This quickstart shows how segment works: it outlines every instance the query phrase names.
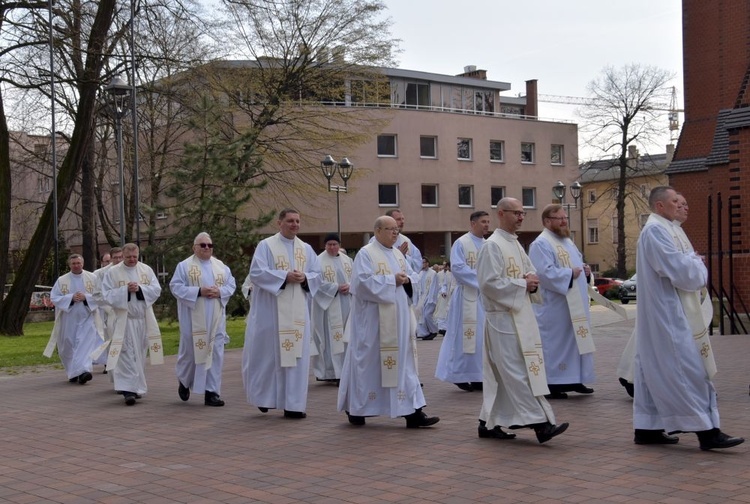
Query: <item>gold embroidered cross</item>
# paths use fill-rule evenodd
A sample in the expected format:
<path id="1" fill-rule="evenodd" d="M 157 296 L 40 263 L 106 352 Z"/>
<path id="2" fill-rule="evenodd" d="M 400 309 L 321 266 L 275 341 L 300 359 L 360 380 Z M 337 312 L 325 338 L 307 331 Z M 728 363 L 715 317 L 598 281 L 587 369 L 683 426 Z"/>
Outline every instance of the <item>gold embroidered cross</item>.
<path id="1" fill-rule="evenodd" d="M 300 330 L 299 329 L 295 329 L 294 332 L 295 339 L 296 341 L 300 341 L 301 340 L 303 336 Z"/>
<path id="2" fill-rule="evenodd" d="M 61 284 L 60 289 L 60 290 L 63 295 L 67 295 L 69 293 L 69 289 L 67 285 L 68 284 Z"/>
<path id="3" fill-rule="evenodd" d="M 288 271 L 289 269 L 289 264 L 284 256 L 277 256 L 275 264 L 275 268 L 279 270 L 283 270 Z"/>
<path id="4" fill-rule="evenodd" d="M 352 271 L 352 267 L 348 264 L 350 263 L 344 263 L 344 270 L 347 276 L 347 278 L 351 278 Z"/>
<path id="5" fill-rule="evenodd" d="M 396 360 L 391 356 L 389 355 L 383 362 L 383 363 L 389 370 L 393 368 L 396 364 Z"/>
<path id="6" fill-rule="evenodd" d="M 577 334 L 582 338 L 586 338 L 589 332 L 587 328 L 584 326 L 580 326 L 577 332 L 575 333 Z"/>
<path id="7" fill-rule="evenodd" d="M 336 275 L 334 269 L 329 265 L 325 267 L 325 271 L 323 275 L 326 281 L 332 283 L 336 280 Z"/>
<path id="8" fill-rule="evenodd" d="M 303 271 L 305 266 L 306 261 L 306 257 L 303 249 L 299 248 L 295 248 L 295 255 L 296 267 L 299 271 Z"/>
<path id="9" fill-rule="evenodd" d="M 287 339 L 285 339 L 281 346 L 287 351 L 289 351 L 294 347 L 294 343 L 291 340 Z"/>
<path id="10" fill-rule="evenodd" d="M 710 352 L 710 348 L 708 344 L 707 343 L 703 343 L 703 344 L 700 351 L 701 355 L 705 358 L 707 358 Z"/>
<path id="11" fill-rule="evenodd" d="M 336 332 L 333 337 L 335 341 L 339 341 L 343 338 L 343 334 L 339 331 L 336 331 Z"/>
<path id="12" fill-rule="evenodd" d="M 111 349 L 109 353 L 112 357 L 117 356 L 119 353 L 119 349 L 115 348 L 113 349 Z"/>
<path id="13" fill-rule="evenodd" d="M 202 350 L 207 346 L 206 341 L 201 338 L 195 343 L 195 346 L 200 350 Z"/>
<path id="14" fill-rule="evenodd" d="M 475 333 L 470 327 L 465 330 L 464 335 L 467 339 L 471 339 L 475 334 Z"/>
<path id="15" fill-rule="evenodd" d="M 151 352 L 154 353 L 158 353 L 161 351 L 162 347 L 158 343 L 154 343 L 150 348 Z"/>
<path id="16" fill-rule="evenodd" d="M 150 280 L 148 276 L 145 273 L 141 275 L 141 281 L 140 283 L 144 285 L 150 285 Z"/>
<path id="17" fill-rule="evenodd" d="M 558 244 L 557 249 L 557 254 L 560 261 L 561 266 L 566 267 L 572 267 L 570 260 L 570 256 L 567 250 Z"/>
<path id="18" fill-rule="evenodd" d="M 94 283 L 90 281 L 89 281 L 85 283 L 85 288 L 88 293 L 92 293 L 94 289 Z"/>
<path id="19" fill-rule="evenodd" d="M 521 270 L 516 263 L 514 257 L 510 257 L 508 260 L 508 265 L 506 271 L 509 277 L 514 278 L 518 278 L 518 276 L 521 272 Z"/>
<path id="20" fill-rule="evenodd" d="M 383 275 L 390 274 L 390 271 L 386 264 L 387 263 L 379 262 L 378 267 L 375 273 L 379 275 Z"/>
<path id="21" fill-rule="evenodd" d="M 467 258 L 466 257 L 466 262 L 470 267 L 471 269 L 475 269 L 476 261 L 476 255 L 472 250 L 470 253 L 469 251 Z"/>
<path id="22" fill-rule="evenodd" d="M 195 285 L 200 285 L 201 270 L 200 269 L 197 265 L 191 265 L 188 274 L 189 278 L 190 276 L 191 282 Z"/>
<path id="23" fill-rule="evenodd" d="M 225 283 L 224 275 L 222 274 L 218 274 L 216 279 L 215 282 L 217 286 L 222 287 Z"/>
<path id="24" fill-rule="evenodd" d="M 535 362 L 533 360 L 529 366 L 529 370 L 537 377 L 541 369 L 541 367 Z"/>

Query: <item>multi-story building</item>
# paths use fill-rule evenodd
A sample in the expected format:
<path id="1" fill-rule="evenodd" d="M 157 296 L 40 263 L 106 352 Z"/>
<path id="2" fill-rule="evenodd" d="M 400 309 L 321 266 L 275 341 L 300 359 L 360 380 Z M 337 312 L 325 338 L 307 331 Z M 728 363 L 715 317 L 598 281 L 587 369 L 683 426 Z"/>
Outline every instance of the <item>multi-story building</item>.
<path id="1" fill-rule="evenodd" d="M 582 166 L 581 183 L 583 187 L 581 196 L 582 208 L 578 214 L 585 232 L 582 250 L 585 260 L 591 267 L 594 272 L 602 272 L 616 268 L 617 262 L 618 229 L 616 204 L 618 192 L 618 183 L 620 176 L 619 159 L 614 158 L 587 163 Z M 626 213 L 624 217 L 625 234 L 626 268 L 630 271 L 634 270 L 637 240 L 641 229 L 650 215 L 648 200 L 651 188 L 667 184 L 668 180 L 664 173 L 671 160 L 673 153 L 673 146 L 669 145 L 666 153 L 657 155 L 639 154 L 636 146 L 630 146 L 628 160 L 628 176 L 626 188 Z"/>

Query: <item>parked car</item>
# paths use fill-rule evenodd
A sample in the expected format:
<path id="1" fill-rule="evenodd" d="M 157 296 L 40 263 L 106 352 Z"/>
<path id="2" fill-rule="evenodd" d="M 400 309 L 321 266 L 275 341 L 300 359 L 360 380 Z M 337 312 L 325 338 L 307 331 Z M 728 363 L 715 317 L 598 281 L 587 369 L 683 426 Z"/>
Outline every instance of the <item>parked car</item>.
<path id="1" fill-rule="evenodd" d="M 612 288 L 618 287 L 622 284 L 622 280 L 606 277 L 599 277 L 594 279 L 594 286 L 603 297 L 607 291 Z"/>
<path id="2" fill-rule="evenodd" d="M 618 296 L 622 304 L 628 304 L 630 300 L 636 300 L 636 273 L 631 278 L 622 283 L 619 288 Z"/>

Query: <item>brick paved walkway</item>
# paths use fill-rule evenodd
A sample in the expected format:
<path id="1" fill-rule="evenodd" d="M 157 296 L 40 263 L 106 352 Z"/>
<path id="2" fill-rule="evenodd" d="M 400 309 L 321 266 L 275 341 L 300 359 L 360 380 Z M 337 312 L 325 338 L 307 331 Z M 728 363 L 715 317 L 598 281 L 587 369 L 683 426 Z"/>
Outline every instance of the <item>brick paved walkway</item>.
<path id="1" fill-rule="evenodd" d="M 344 415 L 335 411 L 336 387 L 311 381 L 307 420 L 285 420 L 279 412 L 263 414 L 245 402 L 240 373 L 241 351 L 229 351 L 224 372 L 224 408 L 205 408 L 200 397 L 183 404 L 177 396 L 173 357 L 167 358 L 167 365 L 148 368 L 149 394 L 134 407 L 123 406 L 122 398 L 113 393 L 107 377 L 97 373 L 87 386 L 69 385 L 62 370 L 45 368 L 36 373 L 0 377 L 0 502 L 20 503 L 298 503 L 346 503 L 431 502 L 447 504 L 511 502 L 750 502 L 750 443 L 726 451 L 700 452 L 695 435 L 684 435 L 677 446 L 637 446 L 632 443 L 631 402 L 614 376 L 617 362 L 633 322 L 617 322 L 596 306 L 593 317 L 597 332 L 597 393 L 552 403 L 559 421 L 570 421 L 568 432 L 541 446 L 530 431 L 519 431 L 516 441 L 477 439 L 475 426 L 482 398 L 432 378 L 440 340 L 418 343 L 428 414 L 441 416 L 441 422 L 433 429 L 406 430 L 402 419 L 374 418 L 363 429 L 349 426 Z M 749 336 L 715 336 L 713 340 L 719 366 L 717 381 L 723 429 L 734 435 L 750 437 L 747 357 L 750 353 Z"/>

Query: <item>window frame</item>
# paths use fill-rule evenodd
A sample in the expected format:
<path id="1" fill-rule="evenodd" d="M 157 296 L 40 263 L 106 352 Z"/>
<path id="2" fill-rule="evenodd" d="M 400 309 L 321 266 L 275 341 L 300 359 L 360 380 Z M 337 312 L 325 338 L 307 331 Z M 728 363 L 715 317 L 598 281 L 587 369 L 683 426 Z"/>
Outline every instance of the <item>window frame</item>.
<path id="1" fill-rule="evenodd" d="M 474 208 L 475 204 L 474 193 L 474 185 L 468 184 L 459 184 L 458 189 L 458 208 Z M 461 190 L 464 188 L 469 188 L 470 204 L 462 204 L 461 201 L 461 195 L 462 197 Z"/>
<path id="2" fill-rule="evenodd" d="M 379 134 L 376 138 L 376 154 L 378 158 L 398 158 L 398 135 L 394 134 Z M 381 154 L 380 149 L 381 146 L 380 141 L 381 138 L 385 138 L 387 137 L 393 139 L 393 154 Z"/>
<path id="3" fill-rule="evenodd" d="M 536 206 L 537 202 L 536 187 L 522 187 L 522 202 L 523 208 L 533 209 L 537 208 Z M 532 205 L 527 205 L 525 199 L 526 201 L 526 191 L 531 191 L 533 201 Z"/>
<path id="4" fill-rule="evenodd" d="M 536 164 L 535 146 L 535 142 L 521 142 L 521 164 Z M 530 160 L 524 160 L 524 146 L 531 146 L 530 153 Z"/>
<path id="5" fill-rule="evenodd" d="M 499 200 L 492 197 L 492 191 L 496 189 L 500 189 L 502 191 L 502 195 L 501 198 L 505 196 L 507 191 L 506 190 L 506 186 L 491 186 L 491 192 L 490 196 L 491 202 L 491 208 L 497 208 L 497 203 Z"/>
<path id="6" fill-rule="evenodd" d="M 378 183 L 378 207 L 399 207 L 399 183 Z M 389 202 L 383 203 L 381 200 L 381 187 L 395 187 L 395 203 L 387 203 Z"/>
<path id="7" fill-rule="evenodd" d="M 599 244 L 599 223 L 598 219 L 587 219 L 586 224 L 586 234 L 587 244 Z M 596 233 L 595 239 L 592 240 L 592 232 Z"/>
<path id="8" fill-rule="evenodd" d="M 505 163 L 505 142 L 502 140 L 489 140 L 489 158 L 491 163 Z M 493 144 L 499 144 L 500 148 L 500 159 L 493 159 Z"/>
<path id="9" fill-rule="evenodd" d="M 435 208 L 439 207 L 439 184 L 421 184 L 421 206 L 425 208 Z M 434 198 L 435 202 L 434 204 L 430 203 L 425 203 L 424 198 L 425 192 L 425 188 L 434 188 Z"/>
<path id="10" fill-rule="evenodd" d="M 438 159 L 438 155 L 437 136 L 424 135 L 420 135 L 420 159 Z M 422 142 L 427 139 L 431 139 L 432 141 L 433 155 L 430 156 L 423 153 L 423 147 Z"/>
<path id="11" fill-rule="evenodd" d="M 473 161 L 473 142 L 471 138 L 459 137 L 457 139 L 457 161 Z M 460 157 L 461 151 L 461 144 L 465 141 L 468 145 L 468 157 Z"/>
<path id="12" fill-rule="evenodd" d="M 550 149 L 550 164 L 553 166 L 565 166 L 565 150 L 563 144 L 551 144 Z M 554 161 L 554 157 L 553 155 L 556 149 L 554 148 L 559 148 L 559 161 L 557 162 Z"/>

